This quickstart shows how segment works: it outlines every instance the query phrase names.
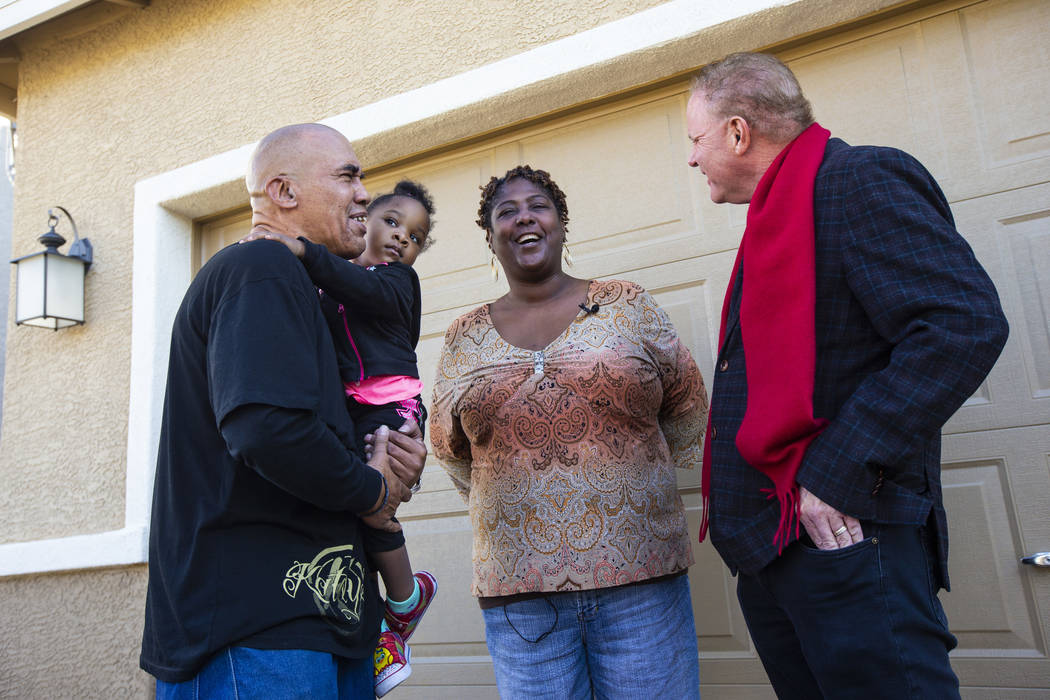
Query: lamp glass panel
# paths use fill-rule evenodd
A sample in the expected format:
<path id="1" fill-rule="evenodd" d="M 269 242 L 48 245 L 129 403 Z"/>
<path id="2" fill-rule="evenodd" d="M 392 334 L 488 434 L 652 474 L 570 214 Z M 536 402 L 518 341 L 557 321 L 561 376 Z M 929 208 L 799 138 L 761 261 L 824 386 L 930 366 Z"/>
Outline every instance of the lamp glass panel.
<path id="1" fill-rule="evenodd" d="M 85 267 L 82 260 L 61 255 L 47 255 L 48 261 L 46 285 L 46 312 L 48 316 L 82 323 L 84 319 L 84 291 Z M 72 324 L 59 323 L 59 327 Z"/>
<path id="2" fill-rule="evenodd" d="M 57 319 L 51 317 L 41 316 L 35 318 L 29 319 L 22 322 L 23 325 L 45 328 L 55 330 L 60 327 Z"/>
<path id="3" fill-rule="evenodd" d="M 23 259 L 17 263 L 16 308 L 16 322 L 21 323 L 25 322 L 29 319 L 41 317 L 44 313 L 44 277 L 46 262 L 46 256 L 42 253 Z"/>

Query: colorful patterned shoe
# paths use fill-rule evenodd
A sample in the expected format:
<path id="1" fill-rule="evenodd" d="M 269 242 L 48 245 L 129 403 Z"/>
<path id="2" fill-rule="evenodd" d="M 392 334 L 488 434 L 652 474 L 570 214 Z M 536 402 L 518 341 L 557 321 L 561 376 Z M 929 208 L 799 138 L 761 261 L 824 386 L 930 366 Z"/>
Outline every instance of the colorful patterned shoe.
<path id="1" fill-rule="evenodd" d="M 381 632 L 374 654 L 374 689 L 376 697 L 380 698 L 406 679 L 411 675 L 410 658 L 410 650 L 397 633 L 389 630 Z"/>
<path id="2" fill-rule="evenodd" d="M 437 582 L 434 576 L 426 570 L 414 573 L 414 577 L 419 585 L 420 596 L 415 608 L 404 613 L 393 612 L 387 605 L 385 613 L 385 618 L 390 629 L 396 631 L 403 641 L 407 642 L 415 630 L 420 620 L 435 597 L 437 589 Z"/>

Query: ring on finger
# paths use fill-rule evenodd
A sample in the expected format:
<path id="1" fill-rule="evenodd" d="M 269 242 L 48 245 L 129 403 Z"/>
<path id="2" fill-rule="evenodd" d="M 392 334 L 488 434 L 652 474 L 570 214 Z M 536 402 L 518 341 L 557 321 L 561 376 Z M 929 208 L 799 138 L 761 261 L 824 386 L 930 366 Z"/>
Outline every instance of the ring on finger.
<path id="1" fill-rule="evenodd" d="M 833 532 L 833 536 L 838 537 L 847 531 L 848 527 L 844 524 Z"/>

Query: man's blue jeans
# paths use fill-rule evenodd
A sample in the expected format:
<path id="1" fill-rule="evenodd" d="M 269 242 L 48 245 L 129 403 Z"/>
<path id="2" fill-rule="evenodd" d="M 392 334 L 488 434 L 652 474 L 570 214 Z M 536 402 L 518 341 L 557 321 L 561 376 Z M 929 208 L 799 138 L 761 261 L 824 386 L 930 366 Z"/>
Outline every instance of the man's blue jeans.
<path id="1" fill-rule="evenodd" d="M 959 697 L 958 681 L 949 664 L 948 653 L 956 644 L 938 598 L 925 529 L 915 526 L 863 524 L 866 539 L 844 549 L 824 551 L 814 548 L 807 538 L 790 545 L 779 558 L 755 575 L 739 574 L 737 592 L 751 636 L 776 693 L 781 700 L 846 699 L 869 700 L 876 698 L 936 700 Z"/>
<path id="2" fill-rule="evenodd" d="M 179 683 L 157 681 L 156 700 L 357 700 L 374 698 L 372 658 L 353 660 L 334 656 L 329 653 L 306 650 L 264 650 L 242 647 L 229 647 L 216 654 L 192 679 Z"/>
<path id="3" fill-rule="evenodd" d="M 501 697 L 510 700 L 521 698 L 556 698 L 568 700 L 595 698 L 699 698 L 699 674 L 697 640 L 687 579 L 685 575 L 654 583 L 557 594 L 484 610 L 487 646 L 492 657 Z"/>

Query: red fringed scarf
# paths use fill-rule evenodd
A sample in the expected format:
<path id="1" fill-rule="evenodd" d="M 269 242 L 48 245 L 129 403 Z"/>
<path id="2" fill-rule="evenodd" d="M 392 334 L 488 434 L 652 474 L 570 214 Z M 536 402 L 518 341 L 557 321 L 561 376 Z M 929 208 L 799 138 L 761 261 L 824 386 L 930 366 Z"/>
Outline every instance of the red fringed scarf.
<path id="1" fill-rule="evenodd" d="M 719 349 L 724 341 L 729 305 L 740 264 L 744 262 L 740 317 L 748 390 L 746 411 L 735 442 L 745 460 L 773 481 L 768 498 L 776 497 L 780 506 L 780 522 L 773 541 L 781 552 L 793 528 L 798 536 L 799 489 L 795 478 L 806 450 L 828 422 L 813 417 L 813 395 L 815 375 L 815 293 L 814 182 L 831 132 L 814 123 L 781 151 L 760 180 L 750 201 L 744 234 L 722 308 Z M 705 440 L 702 474 L 703 512 L 699 538 L 702 542 L 707 533 L 711 477 L 711 419 Z"/>

